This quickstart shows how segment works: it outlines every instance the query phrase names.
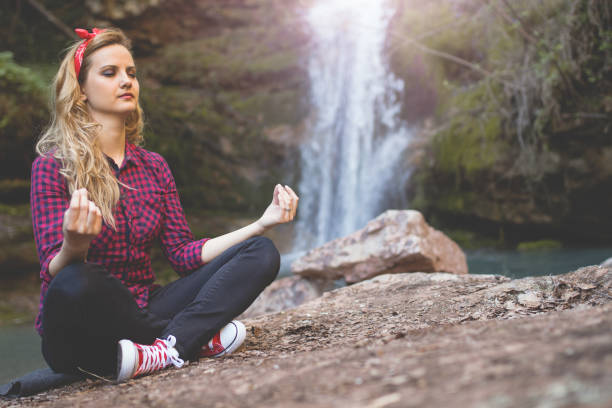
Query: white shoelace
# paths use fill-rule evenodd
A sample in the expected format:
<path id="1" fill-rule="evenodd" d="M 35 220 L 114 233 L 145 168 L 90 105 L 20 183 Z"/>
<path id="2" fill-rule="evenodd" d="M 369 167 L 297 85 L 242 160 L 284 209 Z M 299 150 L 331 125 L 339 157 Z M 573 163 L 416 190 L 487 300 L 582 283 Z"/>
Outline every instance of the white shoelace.
<path id="1" fill-rule="evenodd" d="M 167 339 L 161 339 L 167 345 L 168 359 L 175 367 L 180 368 L 184 365 L 184 360 L 180 359 L 178 351 L 174 347 L 176 343 L 176 339 L 174 335 L 169 335 Z"/>
<path id="2" fill-rule="evenodd" d="M 145 374 L 165 367 L 171 363 L 178 368 L 182 367 L 184 364 L 184 360 L 180 359 L 178 351 L 174 347 L 176 343 L 176 339 L 173 335 L 169 335 L 167 339 L 156 339 L 164 344 L 166 350 L 160 350 L 159 346 L 155 345 L 147 346 L 142 346 L 143 360 L 141 367 L 139 367 L 138 374 Z"/>

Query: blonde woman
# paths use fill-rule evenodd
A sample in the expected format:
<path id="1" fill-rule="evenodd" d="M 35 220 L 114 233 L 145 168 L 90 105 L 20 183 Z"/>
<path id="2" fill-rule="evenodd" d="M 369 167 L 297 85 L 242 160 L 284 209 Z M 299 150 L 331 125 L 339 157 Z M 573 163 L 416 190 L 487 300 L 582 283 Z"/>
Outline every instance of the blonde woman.
<path id="1" fill-rule="evenodd" d="M 83 371 L 112 376 L 121 381 L 205 356 L 218 356 L 230 353 L 240 346 L 247 334 L 243 324 L 232 319 L 246 309 L 279 272 L 279 254 L 272 241 L 259 235 L 275 225 L 293 220 L 297 209 L 298 197 L 290 187 L 278 185 L 274 189 L 272 202 L 256 222 L 236 231 L 211 239 L 195 240 L 187 225 L 170 168 L 160 155 L 141 148 L 142 113 L 139 103 L 139 84 L 129 42 L 121 30 L 111 28 L 92 32 L 76 29 L 82 40 L 72 46 L 63 60 L 54 81 L 54 94 L 51 124 L 35 146 L 39 155 L 32 166 L 31 206 L 36 243 L 41 264 L 41 302 L 36 327 L 42 338 L 43 355 L 50 367 L 57 372 L 76 373 Z M 155 241 L 159 241 L 168 259 L 181 278 L 164 287 L 155 286 L 149 251 Z"/>

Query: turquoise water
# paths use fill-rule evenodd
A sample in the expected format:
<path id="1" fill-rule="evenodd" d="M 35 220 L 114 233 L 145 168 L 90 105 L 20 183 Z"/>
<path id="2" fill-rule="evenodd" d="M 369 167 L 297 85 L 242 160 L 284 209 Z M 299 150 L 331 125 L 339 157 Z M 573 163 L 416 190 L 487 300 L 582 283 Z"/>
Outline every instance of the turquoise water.
<path id="1" fill-rule="evenodd" d="M 573 249 L 569 248 L 532 251 L 500 250 L 490 250 L 486 249 L 470 251 L 466 251 L 468 267 L 471 274 L 500 274 L 514 279 L 529 276 L 542 276 L 563 274 L 577 269 L 583 266 L 598 265 L 612 256 L 612 247 L 607 248 L 589 248 Z"/>
<path id="2" fill-rule="evenodd" d="M 41 368 L 46 366 L 40 350 L 40 337 L 36 332 L 32 324 L 25 326 L 8 326 L 0 327 L 0 385 L 8 382 L 12 379 L 36 369 Z"/>
<path id="3" fill-rule="evenodd" d="M 517 251 L 487 250 L 466 251 L 470 273 L 479 274 L 499 274 L 514 278 L 519 278 L 527 276 L 543 276 L 560 274 L 575 270 L 582 266 L 598 264 L 612 256 L 612 248 L 562 249 L 521 252 Z M 0 384 L 4 384 L 12 379 L 35 369 L 46 366 L 40 351 L 40 338 L 31 325 L 26 326 L 14 326 L 0 327 Z"/>

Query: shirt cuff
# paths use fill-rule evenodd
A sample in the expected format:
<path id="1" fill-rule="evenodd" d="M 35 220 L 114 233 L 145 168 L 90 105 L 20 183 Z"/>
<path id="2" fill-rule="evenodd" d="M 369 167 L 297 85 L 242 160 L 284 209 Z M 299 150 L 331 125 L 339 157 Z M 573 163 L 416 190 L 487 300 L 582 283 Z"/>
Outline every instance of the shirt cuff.
<path id="1" fill-rule="evenodd" d="M 204 238 L 199 240 L 192 243 L 185 251 L 185 265 L 189 271 L 190 270 L 197 269 L 205 264 L 202 259 L 202 249 L 206 241 L 207 241 L 211 238 Z"/>
<path id="2" fill-rule="evenodd" d="M 52 259 L 60 252 L 61 248 L 62 247 L 52 250 L 51 252 L 47 257 L 43 263 L 41 265 L 40 278 L 44 281 L 48 283 L 53 279 L 49 271 L 49 265 Z"/>

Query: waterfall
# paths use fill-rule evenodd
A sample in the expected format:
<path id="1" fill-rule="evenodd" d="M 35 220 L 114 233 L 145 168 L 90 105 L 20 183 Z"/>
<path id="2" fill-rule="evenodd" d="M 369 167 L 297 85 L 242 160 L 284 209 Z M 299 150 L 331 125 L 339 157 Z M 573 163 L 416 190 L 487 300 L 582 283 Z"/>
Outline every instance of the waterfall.
<path id="1" fill-rule="evenodd" d="M 403 82 L 391 73 L 383 54 L 388 25 L 394 11 L 382 0 L 317 0 L 306 16 L 314 37 L 308 68 L 311 90 L 312 117 L 308 129 L 308 137 L 301 147 L 301 179 L 299 183 L 300 203 L 294 250 L 304 251 L 361 228 L 371 219 L 392 206 L 406 207 L 405 184 L 409 175 L 402 167 L 402 156 L 411 138 L 411 132 L 399 119 L 401 94 L 403 90 Z"/>

